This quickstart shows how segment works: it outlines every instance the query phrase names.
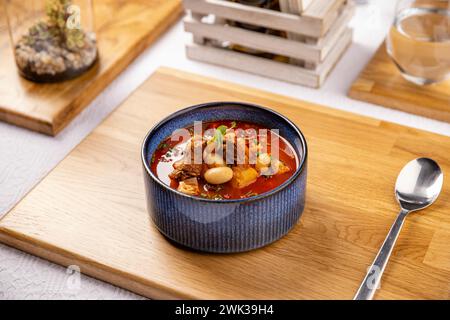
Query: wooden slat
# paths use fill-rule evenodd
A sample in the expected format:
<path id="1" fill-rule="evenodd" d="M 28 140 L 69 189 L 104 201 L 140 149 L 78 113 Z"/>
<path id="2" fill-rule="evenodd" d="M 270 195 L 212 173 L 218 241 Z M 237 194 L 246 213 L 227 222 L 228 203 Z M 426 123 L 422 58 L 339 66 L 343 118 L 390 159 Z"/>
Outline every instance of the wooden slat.
<path id="1" fill-rule="evenodd" d="M 428 156 L 438 160 L 446 176 L 450 171 L 450 138 L 277 95 L 184 72 L 164 68 L 159 70 L 65 159 L 20 203 L 0 221 L 0 241 L 64 265 L 79 265 L 82 272 L 153 298 L 244 299 L 352 299 L 396 215 L 399 207 L 392 194 L 397 174 L 404 164 L 415 157 Z M 209 101 L 233 101 L 245 101 L 263 105 L 280 112 L 298 125 L 306 135 L 309 147 L 307 205 L 301 221 L 286 237 L 267 247 L 247 253 L 228 255 L 201 254 L 173 246 L 153 227 L 146 210 L 140 155 L 141 142 L 148 130 L 160 119 L 186 106 Z M 445 179 L 442 194 L 433 206 L 408 217 L 386 270 L 376 299 L 449 299 L 450 275 L 448 245 L 450 230 L 450 183 Z"/>
<path id="2" fill-rule="evenodd" d="M 385 44 L 383 43 L 369 63 L 355 81 L 349 91 L 349 96 L 355 99 L 384 106 L 450 123 L 450 81 L 428 86 L 418 86 L 409 82 L 402 77 L 399 71 L 386 52 Z"/>
<path id="3" fill-rule="evenodd" d="M 342 32 L 348 27 L 350 22 L 354 15 L 356 8 L 355 4 L 352 2 L 350 2 L 344 6 L 340 15 L 335 21 L 328 32 L 321 38 L 317 39 L 317 42 L 312 41 L 315 39 L 309 39 L 320 48 L 324 50 L 322 54 L 323 56 L 327 56 L 327 52 L 335 43 L 335 39 L 339 37 Z"/>
<path id="4" fill-rule="evenodd" d="M 333 23 L 339 16 L 347 0 L 337 0 L 333 1 L 325 0 L 317 0 L 313 2 L 303 14 L 303 18 L 317 19 L 323 22 L 322 25 L 322 36 L 330 29 Z"/>
<path id="5" fill-rule="evenodd" d="M 317 38 L 321 37 L 327 32 L 337 16 L 340 8 L 344 2 L 343 0 L 325 0 L 334 4 L 332 6 L 322 6 L 327 11 L 322 15 L 318 15 L 318 7 L 312 10 L 308 13 L 309 8 L 315 3 L 315 1 L 302 16 L 250 6 L 248 6 L 233 2 L 217 0 L 183 0 L 185 8 L 194 12 L 204 14 L 213 14 L 219 17 L 279 30 L 296 33 Z"/>
<path id="6" fill-rule="evenodd" d="M 317 66 L 316 70 L 310 70 L 290 64 L 250 55 L 244 54 L 230 50 L 204 45 L 187 45 L 187 56 L 191 59 L 218 65 L 230 68 L 248 72 L 280 80 L 317 88 L 321 86 L 330 72 L 351 42 L 352 38 L 352 29 L 347 31 L 332 50 L 323 62 Z"/>
<path id="7" fill-rule="evenodd" d="M 214 40 L 227 41 L 254 49 L 295 58 L 307 60 L 314 62 L 320 62 L 321 52 L 319 48 L 303 43 L 297 41 L 293 41 L 277 36 L 255 32 L 241 28 L 215 24 L 200 23 L 188 17 L 184 22 L 185 31 L 192 33 L 195 36 L 199 36 Z"/>
<path id="8" fill-rule="evenodd" d="M 335 47 L 331 49 L 329 54 L 328 54 L 323 62 L 317 65 L 316 71 L 321 77 L 320 81 L 320 85 L 322 85 L 329 74 L 335 66 L 340 60 L 340 59 L 352 42 L 353 34 L 353 29 L 347 29 L 343 36 L 339 40 Z"/>
<path id="9" fill-rule="evenodd" d="M 120 2 L 109 0 L 94 1 L 100 64 L 82 76 L 76 79 L 56 84 L 36 84 L 23 79 L 18 74 L 6 28 L 1 27 L 6 22 L 2 4 L 0 9 L 0 120 L 23 127 L 50 135 L 55 135 L 59 132 L 77 115 L 118 75 L 173 22 L 182 14 L 181 0 L 132 0 L 124 2 Z"/>
<path id="10" fill-rule="evenodd" d="M 330 14 L 335 14 L 338 10 L 347 0 L 316 0 L 311 3 L 311 5 L 303 12 L 302 16 L 326 21 L 326 20 Z"/>
<path id="11" fill-rule="evenodd" d="M 254 49 L 298 59 L 305 60 L 309 62 L 317 63 L 322 62 L 329 53 L 341 39 L 354 12 L 354 5 L 349 5 L 324 38 L 317 44 L 311 44 L 284 38 L 272 35 L 255 32 L 241 28 L 218 24 L 203 23 L 198 20 L 188 16 L 184 21 L 184 25 L 185 31 L 192 33 L 195 37 L 212 39 L 222 41 L 226 41 Z"/>
<path id="12" fill-rule="evenodd" d="M 201 46 L 193 44 L 186 46 L 186 51 L 188 58 L 195 60 L 251 73 L 284 81 L 288 81 L 294 83 L 315 88 L 320 87 L 320 76 L 314 71 L 303 68 L 293 65 L 255 56 L 244 54 L 230 50 L 217 48 L 210 46 Z"/>
<path id="13" fill-rule="evenodd" d="M 281 11 L 284 12 L 296 14 L 300 14 L 315 0 L 279 0 L 280 6 Z"/>

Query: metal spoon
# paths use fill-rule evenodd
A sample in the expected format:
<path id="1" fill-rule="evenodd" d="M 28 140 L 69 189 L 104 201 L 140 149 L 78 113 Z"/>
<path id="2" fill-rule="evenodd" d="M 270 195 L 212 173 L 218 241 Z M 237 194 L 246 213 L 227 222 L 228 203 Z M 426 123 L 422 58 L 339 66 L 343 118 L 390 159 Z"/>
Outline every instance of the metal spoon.
<path id="1" fill-rule="evenodd" d="M 406 217 L 411 212 L 421 210 L 431 205 L 437 198 L 441 191 L 443 183 L 443 174 L 438 164 L 433 160 L 426 158 L 418 158 L 408 163 L 401 171 L 397 179 L 395 189 L 395 193 L 397 200 L 400 204 L 401 210 L 396 220 L 392 226 L 383 244 L 359 289 L 353 300 L 371 300 L 378 288 L 381 278 Z"/>

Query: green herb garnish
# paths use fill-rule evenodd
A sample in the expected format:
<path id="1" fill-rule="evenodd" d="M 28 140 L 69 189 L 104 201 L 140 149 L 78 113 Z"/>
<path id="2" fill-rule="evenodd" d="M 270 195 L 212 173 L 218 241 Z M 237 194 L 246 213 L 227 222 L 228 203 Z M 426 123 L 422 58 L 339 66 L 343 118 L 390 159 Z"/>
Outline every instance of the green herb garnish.
<path id="1" fill-rule="evenodd" d="M 157 150 L 161 150 L 167 148 L 168 146 L 168 144 L 164 142 L 160 144 L 157 148 Z"/>
<path id="2" fill-rule="evenodd" d="M 221 125 L 215 130 L 214 137 L 213 141 L 217 144 L 215 145 L 220 148 L 223 144 L 224 135 L 226 134 L 227 127 L 223 125 Z"/>
<path id="3" fill-rule="evenodd" d="M 223 125 L 220 126 L 216 129 L 218 130 L 223 134 L 221 135 L 225 135 L 228 128 L 227 126 Z"/>

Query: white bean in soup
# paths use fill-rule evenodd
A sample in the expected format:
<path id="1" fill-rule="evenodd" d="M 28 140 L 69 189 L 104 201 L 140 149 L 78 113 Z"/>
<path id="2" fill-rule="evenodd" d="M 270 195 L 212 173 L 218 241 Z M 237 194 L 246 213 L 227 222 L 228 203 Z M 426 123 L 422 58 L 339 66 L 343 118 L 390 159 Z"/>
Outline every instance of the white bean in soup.
<path id="1" fill-rule="evenodd" d="M 207 170 L 204 174 L 204 177 L 207 182 L 214 185 L 218 185 L 226 183 L 232 180 L 233 176 L 233 171 L 231 168 L 227 167 L 215 167 L 217 168 L 212 168 Z"/>

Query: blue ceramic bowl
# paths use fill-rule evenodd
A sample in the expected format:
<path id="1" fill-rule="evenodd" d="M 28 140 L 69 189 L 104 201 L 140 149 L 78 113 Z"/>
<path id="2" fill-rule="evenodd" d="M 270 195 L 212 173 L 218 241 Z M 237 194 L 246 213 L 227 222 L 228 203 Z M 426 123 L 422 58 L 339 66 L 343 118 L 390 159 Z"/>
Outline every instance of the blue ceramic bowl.
<path id="1" fill-rule="evenodd" d="M 147 207 L 152 220 L 160 232 L 172 241 L 195 250 L 219 253 L 232 253 L 252 250 L 274 242 L 289 232 L 297 223 L 304 209 L 307 172 L 307 144 L 301 131 L 289 120 L 278 113 L 262 107 L 245 103 L 229 102 L 215 102 L 190 107 L 177 112 L 158 123 L 147 135 L 143 143 L 142 151 Z M 245 199 L 229 200 L 213 200 L 187 195 L 171 188 L 164 183 L 151 171 L 149 163 L 158 145 L 177 129 L 192 126 L 195 121 L 202 121 L 231 120 L 229 119 L 258 123 L 270 129 L 279 129 L 280 135 L 290 142 L 300 160 L 298 168 L 291 178 L 275 189 L 263 194 Z"/>

